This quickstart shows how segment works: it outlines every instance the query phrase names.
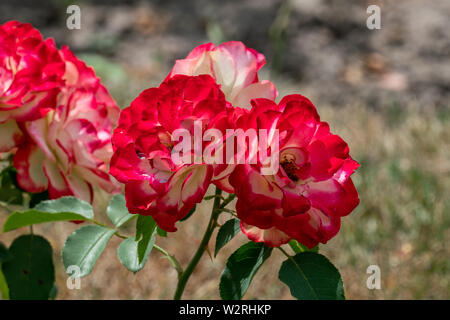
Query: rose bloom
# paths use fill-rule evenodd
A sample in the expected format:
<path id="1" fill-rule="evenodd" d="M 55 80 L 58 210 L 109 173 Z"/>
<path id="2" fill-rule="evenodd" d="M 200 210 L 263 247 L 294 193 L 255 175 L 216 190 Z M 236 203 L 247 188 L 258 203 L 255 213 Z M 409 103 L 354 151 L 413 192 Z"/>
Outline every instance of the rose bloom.
<path id="1" fill-rule="evenodd" d="M 125 184 L 125 196 L 129 212 L 152 216 L 161 228 L 171 232 L 176 231 L 175 223 L 188 214 L 195 204 L 201 202 L 211 182 L 220 179 L 215 177 L 213 165 L 205 162 L 203 158 L 196 162 L 192 161 L 193 153 L 186 154 L 192 160 L 178 163 L 173 161 L 172 152 L 178 141 L 173 139 L 176 129 L 186 129 L 189 135 L 187 142 L 193 151 L 195 123 L 201 121 L 200 131 L 202 142 L 201 153 L 214 141 L 203 141 L 202 137 L 207 129 L 220 129 L 226 121 L 228 114 L 240 109 L 235 109 L 226 101 L 223 93 L 210 75 L 191 76 L 177 75 L 167 79 L 157 88 L 151 88 L 144 91 L 133 101 L 129 107 L 121 111 L 118 128 L 113 133 L 113 143 L 116 150 L 112 158 L 110 172 L 116 179 Z M 217 170 L 222 179 L 227 176 L 221 170 Z"/>
<path id="2" fill-rule="evenodd" d="M 29 24 L 25 24 L 15 21 L 10 21 L 0 26 L 0 153 L 9 151 L 23 141 L 23 134 L 16 121 L 29 121 L 41 118 L 56 107 L 59 89 L 64 83 L 63 79 L 65 64 L 52 39 L 44 40 L 41 34 Z"/>
<path id="3" fill-rule="evenodd" d="M 248 238 L 256 242 L 263 242 L 270 247 L 279 246 L 294 239 L 311 248 L 320 242 L 325 243 L 339 232 L 341 217 L 350 213 L 359 203 L 358 195 L 350 176 L 359 165 L 350 157 L 348 145 L 338 136 L 331 133 L 327 123 L 321 121 L 313 104 L 306 98 L 300 95 L 290 95 L 283 98 L 279 104 L 267 99 L 256 99 L 252 101 L 253 109 L 240 119 L 237 125 L 243 129 L 250 128 L 272 130 L 279 129 L 279 171 L 270 175 L 261 175 L 262 163 L 236 165 L 229 179 L 238 199 L 236 206 L 237 214 L 241 221 L 241 228 Z"/>
<path id="4" fill-rule="evenodd" d="M 185 59 L 177 60 L 168 78 L 178 74 L 189 75 L 194 76 L 204 74 L 211 75 L 224 93 L 226 98 L 232 105 L 247 109 L 251 109 L 250 100 L 256 98 L 276 99 L 277 92 L 272 82 L 265 80 L 259 81 L 257 73 L 265 63 L 265 56 L 252 49 L 246 47 L 242 42 L 236 41 L 230 41 L 217 46 L 211 43 L 201 45 L 192 50 Z"/>
<path id="5" fill-rule="evenodd" d="M 177 60 L 166 80 L 176 75 L 180 74 L 194 76 L 204 74 L 212 76 L 224 94 L 227 101 L 236 108 L 233 110 L 229 109 L 223 113 L 215 116 L 216 125 L 223 132 L 227 129 L 231 129 L 235 127 L 235 121 L 244 114 L 246 109 L 251 109 L 250 101 L 255 98 L 260 98 L 275 99 L 278 93 L 272 82 L 265 80 L 259 81 L 258 71 L 265 65 L 265 56 L 251 48 L 247 48 L 241 41 L 230 41 L 217 46 L 211 43 L 204 44 L 197 47 L 192 50 L 185 59 Z M 217 164 L 213 165 L 214 171 L 214 177 L 212 182 L 221 189 L 229 193 L 234 193 L 234 189 L 230 184 L 228 180 L 229 176 L 234 169 L 234 165 L 223 161 L 222 164 Z"/>
<path id="6" fill-rule="evenodd" d="M 58 105 L 56 109 L 47 113 L 45 117 L 34 121 L 26 122 L 21 124 L 26 137 L 24 142 L 18 149 L 13 159 L 13 163 L 17 170 L 18 183 L 24 190 L 37 193 L 48 190 L 51 200 L 62 196 L 71 195 L 92 203 L 94 199 L 94 191 L 101 189 L 109 193 L 120 192 L 120 186 L 108 173 L 109 161 L 112 154 L 111 133 L 118 119 L 119 109 L 92 69 L 76 58 L 68 48 L 64 47 L 59 53 L 65 64 L 65 72 L 63 78 L 66 84 L 61 88 L 61 92 L 58 96 Z"/>

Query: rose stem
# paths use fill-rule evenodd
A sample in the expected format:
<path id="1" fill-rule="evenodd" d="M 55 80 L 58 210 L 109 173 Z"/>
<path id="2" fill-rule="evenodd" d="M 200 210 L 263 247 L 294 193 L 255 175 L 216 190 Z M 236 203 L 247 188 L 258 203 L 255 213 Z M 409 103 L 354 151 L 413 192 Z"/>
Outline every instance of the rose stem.
<path id="1" fill-rule="evenodd" d="M 220 203 L 220 197 L 222 190 L 216 187 L 214 203 L 207 229 L 206 230 L 202 240 L 194 256 L 184 271 L 179 278 L 176 290 L 174 296 L 174 300 L 180 300 L 188 280 L 203 254 L 206 248 L 214 230 L 215 229 L 218 217 L 221 211 L 216 209 L 219 209 Z"/>

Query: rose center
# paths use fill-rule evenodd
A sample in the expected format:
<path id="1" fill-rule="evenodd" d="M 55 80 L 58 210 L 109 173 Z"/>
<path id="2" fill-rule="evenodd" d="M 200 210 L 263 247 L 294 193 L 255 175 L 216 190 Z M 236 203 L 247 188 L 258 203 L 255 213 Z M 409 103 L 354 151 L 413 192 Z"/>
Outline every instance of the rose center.
<path id="1" fill-rule="evenodd" d="M 296 171 L 300 168 L 296 165 L 295 160 L 296 160 L 294 155 L 289 154 L 284 154 L 280 163 L 282 167 L 286 173 L 289 178 L 294 181 L 298 181 L 299 179 L 296 173 Z"/>

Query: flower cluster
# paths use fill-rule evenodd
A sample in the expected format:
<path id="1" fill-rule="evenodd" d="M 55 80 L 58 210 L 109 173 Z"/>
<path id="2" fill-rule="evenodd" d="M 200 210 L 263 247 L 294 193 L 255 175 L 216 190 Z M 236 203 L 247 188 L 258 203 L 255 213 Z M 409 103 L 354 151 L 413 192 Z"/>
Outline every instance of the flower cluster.
<path id="1" fill-rule="evenodd" d="M 350 157 L 348 144 L 330 131 L 329 125 L 321 120 L 314 105 L 305 97 L 297 94 L 286 96 L 276 103 L 277 91 L 271 81 L 259 80 L 258 73 L 265 63 L 264 56 L 240 42 L 233 41 L 217 46 L 210 43 L 195 48 L 185 59 L 177 60 L 172 70 L 159 87 L 144 90 L 119 116 L 119 109 L 93 70 L 80 60 L 66 46 L 59 50 L 51 39 L 45 40 L 39 32 L 30 25 L 12 21 L 0 26 L 0 152 L 13 153 L 13 164 L 17 171 L 17 181 L 21 188 L 32 193 L 47 191 L 51 200 L 70 194 L 92 203 L 96 189 L 117 194 L 121 189 L 119 182 L 124 184 L 128 210 L 132 213 L 151 215 L 163 230 L 177 231 L 175 224 L 182 219 L 202 200 L 211 184 L 237 196 L 236 213 L 241 222 L 241 229 L 251 240 L 273 246 L 279 246 L 294 239 L 311 248 L 334 237 L 339 231 L 341 218 L 351 212 L 359 203 L 358 194 L 350 177 L 359 165 Z M 267 170 L 268 160 L 271 170 Z"/>
<path id="2" fill-rule="evenodd" d="M 111 163 L 111 174 L 124 184 L 129 212 L 153 216 L 159 226 L 167 231 L 176 231 L 175 223 L 188 214 L 195 204 L 201 202 L 210 183 L 237 196 L 236 210 L 243 231 L 251 240 L 273 246 L 278 246 L 294 239 L 312 248 L 320 242 L 325 243 L 339 232 L 341 217 L 350 213 L 359 203 L 358 195 L 350 176 L 359 165 L 350 157 L 348 145 L 338 136 L 331 133 L 328 124 L 321 120 L 313 104 L 301 95 L 285 96 L 277 105 L 274 101 L 278 92 L 270 81 L 259 81 L 258 72 L 265 62 L 264 56 L 238 42 L 230 42 L 217 46 L 207 44 L 197 47 L 184 59 L 178 60 L 169 75 L 159 87 L 145 90 L 120 114 L 119 125 L 113 135 L 114 154 Z M 232 145 L 233 152 L 242 147 L 244 159 L 252 161 L 237 162 L 237 156 L 222 152 L 227 141 L 235 139 L 235 133 L 239 131 L 268 132 L 262 145 L 255 135 L 249 135 Z M 261 152 L 277 160 L 280 168 L 267 175 Z M 187 147 L 182 158 L 189 161 L 175 162 L 172 154 L 179 151 L 180 129 L 189 134 L 181 135 L 183 145 Z M 259 145 L 259 152 L 256 157 L 251 148 Z M 204 138 L 199 141 L 194 138 L 197 134 Z M 211 157 L 217 161 L 208 161 Z"/>
<path id="3" fill-rule="evenodd" d="M 13 163 L 17 171 L 17 179 L 20 186 L 26 191 L 35 193 L 47 190 L 51 199 L 71 194 L 92 203 L 95 189 L 102 189 L 110 193 L 120 192 L 120 185 L 108 174 L 110 158 L 112 154 L 111 133 L 118 120 L 119 109 L 93 70 L 80 60 L 66 47 L 58 51 L 52 39 L 44 40 L 39 32 L 30 25 L 13 21 L 0 25 L 0 152 L 14 153 Z"/>

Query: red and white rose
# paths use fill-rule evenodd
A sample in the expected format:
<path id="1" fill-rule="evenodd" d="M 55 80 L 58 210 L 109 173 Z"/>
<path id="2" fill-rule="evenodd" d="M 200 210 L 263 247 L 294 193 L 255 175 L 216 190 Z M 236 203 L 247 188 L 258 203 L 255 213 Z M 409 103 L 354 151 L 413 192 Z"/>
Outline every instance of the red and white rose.
<path id="1" fill-rule="evenodd" d="M 265 56 L 253 49 L 247 48 L 241 41 L 230 41 L 217 46 L 211 43 L 201 45 L 192 50 L 185 59 L 177 60 L 171 72 L 168 77 L 180 74 L 194 76 L 204 74 L 211 75 L 220 86 L 226 98 L 232 105 L 247 109 L 251 109 L 250 100 L 256 98 L 262 98 L 275 99 L 277 95 L 277 91 L 272 82 L 265 80 L 259 81 L 258 76 L 258 71 L 265 65 Z"/>
<path id="2" fill-rule="evenodd" d="M 331 133 L 328 124 L 321 120 L 313 104 L 306 98 L 300 95 L 290 95 L 283 98 L 279 104 L 267 99 L 257 99 L 252 101 L 253 108 L 241 123 L 248 127 L 269 130 L 279 130 L 279 171 L 271 175 L 262 175 L 261 170 L 261 163 L 237 165 L 229 179 L 238 199 L 236 207 L 238 216 L 241 220 L 241 229 L 252 241 L 265 243 L 270 246 L 278 246 L 287 242 L 291 239 L 295 239 L 311 248 L 320 242 L 325 243 L 339 232 L 341 217 L 350 213 L 359 203 L 358 195 L 350 176 L 359 166 L 350 156 L 348 145 L 338 136 Z"/>
<path id="3" fill-rule="evenodd" d="M 234 109 L 225 99 L 224 94 L 210 75 L 193 76 L 177 75 L 167 79 L 157 88 L 151 88 L 144 91 L 125 109 L 121 112 L 118 128 L 114 130 L 113 141 L 115 152 L 111 161 L 111 173 L 116 179 L 125 184 L 125 195 L 129 212 L 153 216 L 158 225 L 167 231 L 176 231 L 175 223 L 187 215 L 196 203 L 201 202 L 214 176 L 213 166 L 202 159 L 193 162 L 194 153 L 193 149 L 196 122 L 201 124 L 199 135 L 203 136 L 204 131 L 215 127 L 215 121 Z M 193 160 L 179 163 L 172 159 L 172 152 L 177 142 L 173 139 L 179 129 L 184 129 L 189 134 L 186 138 L 191 151 L 187 156 Z M 202 142 L 202 150 L 212 142 Z"/>
<path id="4" fill-rule="evenodd" d="M 63 77 L 65 70 L 65 64 L 52 39 L 44 40 L 40 32 L 29 24 L 23 24 L 17 21 L 10 21 L 0 26 L 0 152 L 7 152 L 22 142 L 24 138 L 18 122 L 35 120 L 41 118 L 56 107 L 60 88 L 64 83 Z"/>
<path id="5" fill-rule="evenodd" d="M 65 72 L 63 76 L 66 85 L 61 86 L 56 109 L 49 112 L 41 119 L 21 123 L 20 125 L 26 138 L 15 154 L 13 162 L 17 170 L 18 183 L 25 190 L 31 192 L 41 192 L 47 190 L 51 199 L 67 195 L 73 195 L 89 202 L 93 202 L 94 192 L 97 187 L 113 194 L 120 191 L 120 185 L 108 174 L 110 158 L 112 154 L 111 133 L 117 122 L 119 110 L 116 104 L 91 68 L 74 56 L 68 48 L 64 47 L 59 53 L 65 64 Z"/>

